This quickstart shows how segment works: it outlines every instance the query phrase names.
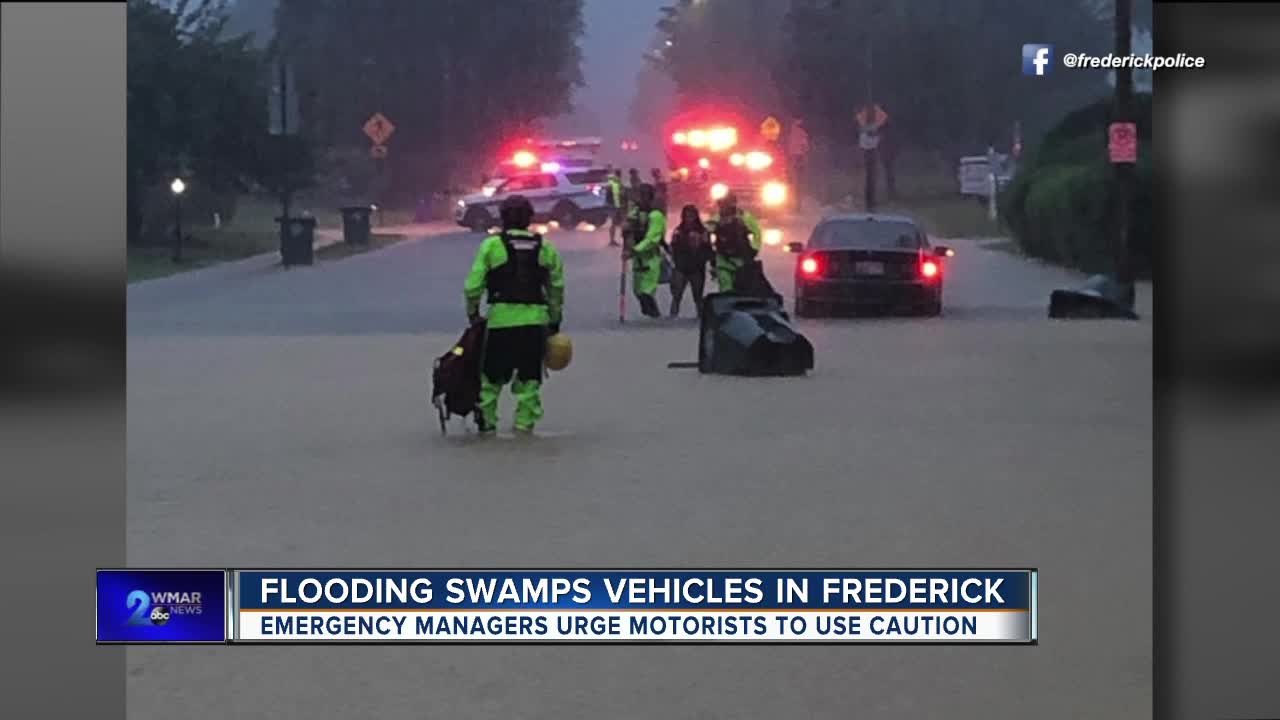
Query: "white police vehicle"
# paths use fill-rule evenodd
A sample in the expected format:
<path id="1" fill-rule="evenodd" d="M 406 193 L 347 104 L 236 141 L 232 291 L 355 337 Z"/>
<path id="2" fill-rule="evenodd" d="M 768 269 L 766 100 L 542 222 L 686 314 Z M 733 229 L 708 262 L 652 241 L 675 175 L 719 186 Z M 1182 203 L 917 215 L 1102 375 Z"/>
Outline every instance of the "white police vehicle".
<path id="1" fill-rule="evenodd" d="M 480 192 L 468 195 L 457 201 L 455 220 L 461 226 L 482 232 L 499 224 L 499 209 L 503 201 L 513 195 L 522 195 L 530 201 L 534 209 L 534 221 L 540 223 L 554 221 L 562 228 L 570 229 L 582 222 L 600 225 L 605 223 L 611 212 L 606 200 L 605 187 L 608 171 L 603 168 L 576 168 L 570 167 L 546 171 L 528 171 L 505 178 L 491 180 Z"/>

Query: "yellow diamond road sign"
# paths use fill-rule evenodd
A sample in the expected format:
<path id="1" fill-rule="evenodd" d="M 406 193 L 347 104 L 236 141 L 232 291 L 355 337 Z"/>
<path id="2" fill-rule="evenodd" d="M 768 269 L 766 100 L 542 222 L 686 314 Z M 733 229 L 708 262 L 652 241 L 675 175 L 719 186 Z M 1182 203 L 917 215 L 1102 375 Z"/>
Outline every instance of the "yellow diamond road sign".
<path id="1" fill-rule="evenodd" d="M 860 127 L 865 128 L 880 128 L 888 119 L 888 114 L 877 104 L 870 108 L 871 112 L 868 114 L 868 108 L 864 108 L 858 111 L 856 115 L 856 119 Z"/>
<path id="2" fill-rule="evenodd" d="M 383 145 L 390 136 L 394 133 L 395 127 L 381 112 L 375 112 L 366 122 L 363 127 L 364 133 L 372 140 L 375 145 Z"/>
<path id="3" fill-rule="evenodd" d="M 779 136 L 781 131 L 781 126 L 776 118 L 769 116 L 763 122 L 760 129 L 762 134 L 767 140 L 772 141 L 776 140 Z"/>

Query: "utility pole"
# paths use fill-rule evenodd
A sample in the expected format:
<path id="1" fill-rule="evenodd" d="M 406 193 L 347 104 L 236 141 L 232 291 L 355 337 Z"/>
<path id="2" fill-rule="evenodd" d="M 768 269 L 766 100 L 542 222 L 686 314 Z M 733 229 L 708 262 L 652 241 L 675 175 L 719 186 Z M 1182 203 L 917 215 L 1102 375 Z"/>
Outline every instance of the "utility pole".
<path id="1" fill-rule="evenodd" d="M 287 67 L 282 55 L 278 63 L 278 81 L 280 89 L 279 98 L 280 128 L 280 161 L 281 183 L 281 233 L 287 233 L 290 216 L 291 194 L 289 172 L 289 157 L 288 146 L 289 128 L 288 105 L 289 92 Z"/>
<path id="2" fill-rule="evenodd" d="M 876 201 L 876 172 L 878 139 L 878 128 L 874 128 L 875 119 L 873 93 L 873 37 L 868 31 L 866 56 L 867 96 L 864 110 L 866 122 L 871 124 L 863 126 L 860 133 L 860 144 L 863 150 L 864 172 L 864 206 L 867 213 L 874 213 Z"/>
<path id="3" fill-rule="evenodd" d="M 1115 280 L 1124 288 L 1131 309 L 1134 301 L 1134 274 L 1130 249 L 1129 236 L 1135 167 L 1134 163 L 1112 163 L 1115 180 L 1117 206 L 1114 251 Z M 1112 114 L 1112 122 L 1133 122 L 1132 109 L 1132 67 L 1122 66 L 1115 69 L 1115 83 Z M 1130 54 L 1132 25 L 1131 0 L 1115 0 L 1114 34 L 1116 56 L 1123 58 Z"/>

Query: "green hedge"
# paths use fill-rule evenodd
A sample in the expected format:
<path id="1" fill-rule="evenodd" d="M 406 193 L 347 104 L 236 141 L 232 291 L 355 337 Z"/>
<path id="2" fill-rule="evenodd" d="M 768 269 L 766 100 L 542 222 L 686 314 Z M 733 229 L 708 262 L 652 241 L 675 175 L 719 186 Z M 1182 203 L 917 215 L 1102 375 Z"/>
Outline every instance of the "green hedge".
<path id="1" fill-rule="evenodd" d="M 1106 136 L 1110 113 L 1109 101 L 1101 101 L 1067 115 L 1023 161 L 1023 165 L 1014 181 L 1000 195 L 1000 209 L 1007 225 L 1025 254 L 1093 273 L 1112 271 L 1113 214 L 1116 209 L 1116 189 L 1106 151 Z M 1152 228 L 1151 221 L 1150 94 L 1141 94 L 1134 100 L 1140 143 L 1130 223 L 1130 247 L 1135 270 L 1141 276 L 1149 276 L 1151 267 Z"/>

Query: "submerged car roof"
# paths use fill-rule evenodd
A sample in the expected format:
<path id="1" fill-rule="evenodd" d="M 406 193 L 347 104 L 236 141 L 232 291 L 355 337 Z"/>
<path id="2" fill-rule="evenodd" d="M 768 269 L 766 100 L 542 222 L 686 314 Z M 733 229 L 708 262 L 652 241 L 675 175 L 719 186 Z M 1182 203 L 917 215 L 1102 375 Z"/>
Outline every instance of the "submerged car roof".
<path id="1" fill-rule="evenodd" d="M 825 216 L 820 222 L 824 223 L 829 222 L 879 222 L 906 223 L 914 225 L 918 225 L 915 219 L 907 216 L 899 215 L 871 213 L 842 213 Z"/>

